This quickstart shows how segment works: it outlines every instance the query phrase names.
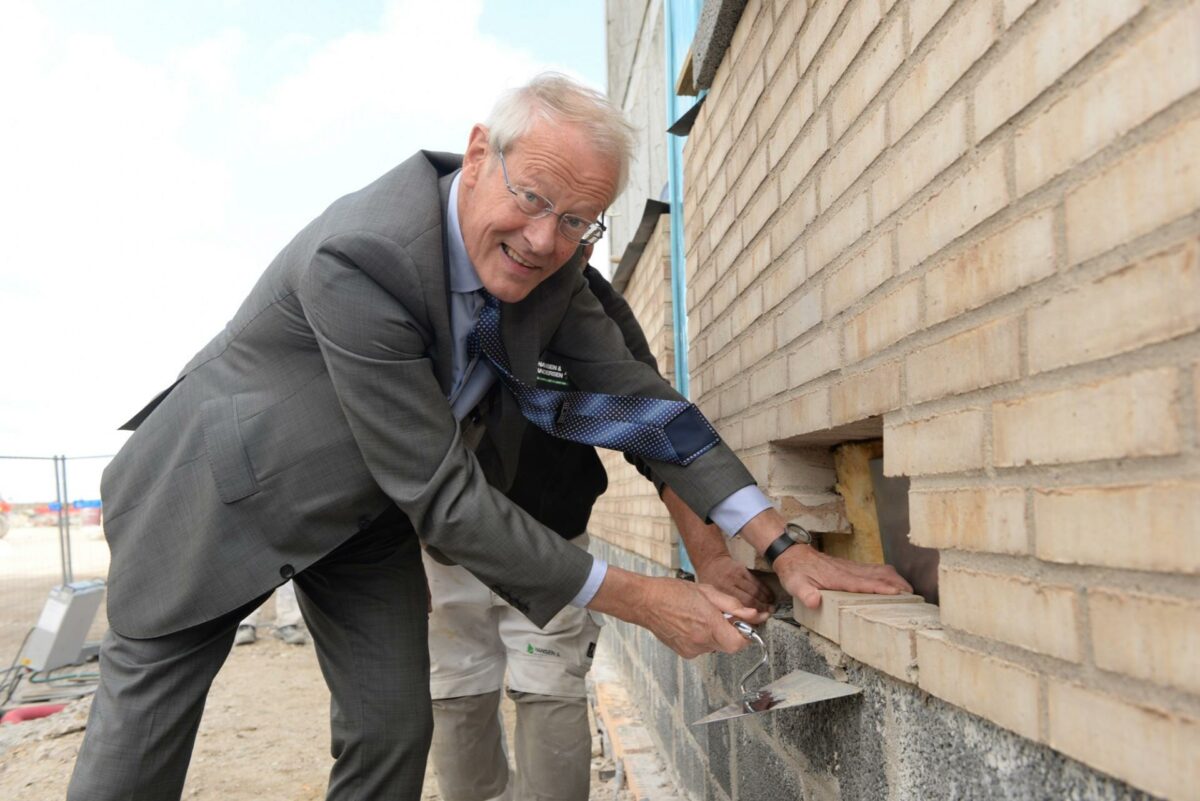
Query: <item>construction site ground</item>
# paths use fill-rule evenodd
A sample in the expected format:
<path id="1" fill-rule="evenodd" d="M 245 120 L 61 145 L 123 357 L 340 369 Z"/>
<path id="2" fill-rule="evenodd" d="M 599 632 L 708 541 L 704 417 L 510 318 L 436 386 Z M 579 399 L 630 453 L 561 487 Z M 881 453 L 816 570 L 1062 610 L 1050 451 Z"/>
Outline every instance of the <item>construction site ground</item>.
<path id="1" fill-rule="evenodd" d="M 329 696 L 311 646 L 290 646 L 276 640 L 264 626 L 256 644 L 234 648 L 210 692 L 183 795 L 186 799 L 220 799 L 224 801 L 316 801 L 323 798 L 330 764 L 328 722 Z M 592 799 L 600 801 L 633 801 L 644 798 L 669 800 L 677 796 L 611 664 L 605 660 L 602 639 L 592 686 L 593 710 L 610 736 L 600 734 L 601 725 L 593 721 Z M 81 698 L 56 715 L 44 719 L 0 726 L 0 798 L 46 801 L 63 799 L 83 733 L 91 698 Z M 5 660 L 11 659 L 14 632 L 27 630 L 36 620 L 39 606 L 31 600 L 49 592 L 28 569 L 31 565 L 53 565 L 51 544 L 58 542 L 46 533 L 16 530 L 0 542 L 0 593 L 13 602 L 2 605 Z M 76 573 L 104 575 L 99 559 L 106 556 L 101 546 L 81 545 Z M 435 775 L 428 773 L 421 801 L 440 799 Z M 514 707 L 504 700 L 505 722 L 511 740 Z M 101 621 L 92 631 L 97 637 L 104 627 Z M 271 620 L 271 609 L 266 609 L 264 619 Z"/>

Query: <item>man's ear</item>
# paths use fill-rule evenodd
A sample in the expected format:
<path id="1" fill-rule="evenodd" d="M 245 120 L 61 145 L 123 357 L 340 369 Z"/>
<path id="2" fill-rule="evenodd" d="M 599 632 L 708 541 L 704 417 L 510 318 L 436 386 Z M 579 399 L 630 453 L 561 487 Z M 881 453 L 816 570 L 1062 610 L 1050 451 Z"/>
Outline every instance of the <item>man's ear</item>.
<path id="1" fill-rule="evenodd" d="M 472 188 L 477 184 L 486 164 L 490 149 L 488 141 L 489 132 L 487 127 L 481 124 L 477 124 L 472 127 L 463 161 L 461 180 L 465 186 Z"/>

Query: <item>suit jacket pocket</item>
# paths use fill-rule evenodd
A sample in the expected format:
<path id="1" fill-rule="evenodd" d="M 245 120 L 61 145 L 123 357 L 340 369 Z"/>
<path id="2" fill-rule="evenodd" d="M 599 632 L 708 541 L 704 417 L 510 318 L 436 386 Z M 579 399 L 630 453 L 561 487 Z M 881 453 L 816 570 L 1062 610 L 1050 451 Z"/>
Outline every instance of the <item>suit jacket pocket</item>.
<path id="1" fill-rule="evenodd" d="M 232 396 L 206 400 L 200 407 L 204 431 L 204 441 L 208 460 L 217 488 L 220 499 L 225 503 L 230 504 L 256 494 L 259 489 L 243 444 L 236 414 L 235 400 Z"/>

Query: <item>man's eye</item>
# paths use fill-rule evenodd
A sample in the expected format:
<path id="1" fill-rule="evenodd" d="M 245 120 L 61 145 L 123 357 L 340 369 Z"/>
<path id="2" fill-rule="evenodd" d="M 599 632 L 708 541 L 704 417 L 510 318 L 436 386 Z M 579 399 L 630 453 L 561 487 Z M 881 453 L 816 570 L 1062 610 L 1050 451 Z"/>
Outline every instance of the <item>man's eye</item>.
<path id="1" fill-rule="evenodd" d="M 525 202 L 532 206 L 542 206 L 542 199 L 540 195 L 528 190 L 523 190 L 522 196 L 524 201 Z"/>
<path id="2" fill-rule="evenodd" d="M 564 224 L 574 230 L 581 230 L 588 227 L 589 223 L 580 218 L 569 215 L 564 215 L 562 218 Z"/>

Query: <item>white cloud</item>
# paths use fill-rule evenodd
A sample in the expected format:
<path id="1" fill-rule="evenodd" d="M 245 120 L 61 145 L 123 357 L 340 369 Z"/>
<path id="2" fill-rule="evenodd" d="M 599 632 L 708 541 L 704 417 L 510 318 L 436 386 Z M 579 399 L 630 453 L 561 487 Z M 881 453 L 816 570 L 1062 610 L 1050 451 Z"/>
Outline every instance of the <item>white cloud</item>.
<path id="1" fill-rule="evenodd" d="M 471 123 L 483 118 L 498 93 L 544 67 L 532 55 L 478 32 L 481 2 L 392 2 L 377 25 L 322 42 L 280 27 L 274 39 L 259 42 L 233 26 L 206 38 L 179 42 L 157 59 L 132 54 L 115 32 L 75 30 L 23 0 L 9 0 L 0 20 L 0 208 L 0 387 L 0 452 L 33 454 L 113 452 L 125 438 L 112 430 L 162 387 L 227 320 L 270 259 L 298 228 L 340 194 L 358 187 L 421 147 L 461 150 Z M 264 85 L 263 54 L 296 68 Z"/>

